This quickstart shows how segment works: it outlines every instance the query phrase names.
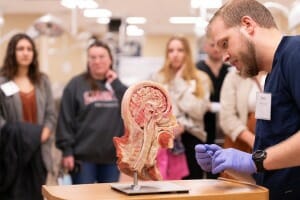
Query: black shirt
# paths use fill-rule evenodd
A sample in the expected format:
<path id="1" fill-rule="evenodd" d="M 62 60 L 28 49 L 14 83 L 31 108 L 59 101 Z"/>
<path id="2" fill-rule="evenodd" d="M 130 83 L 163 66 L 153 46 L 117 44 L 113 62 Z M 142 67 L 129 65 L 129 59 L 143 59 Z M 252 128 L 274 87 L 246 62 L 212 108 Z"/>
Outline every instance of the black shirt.
<path id="1" fill-rule="evenodd" d="M 222 84 L 230 66 L 230 65 L 224 63 L 221 68 L 219 74 L 220 75 L 216 77 L 213 73 L 210 68 L 205 62 L 204 60 L 200 60 L 196 65 L 198 69 L 204 71 L 209 76 L 212 83 L 213 89 L 213 90 L 210 96 L 210 101 L 213 102 L 219 102 L 220 98 L 220 92 L 222 85 Z M 210 143 L 215 143 L 215 139 L 217 134 L 216 123 L 216 115 L 215 113 L 207 112 L 204 117 L 205 130 L 207 133 L 207 143 L 212 144 Z"/>

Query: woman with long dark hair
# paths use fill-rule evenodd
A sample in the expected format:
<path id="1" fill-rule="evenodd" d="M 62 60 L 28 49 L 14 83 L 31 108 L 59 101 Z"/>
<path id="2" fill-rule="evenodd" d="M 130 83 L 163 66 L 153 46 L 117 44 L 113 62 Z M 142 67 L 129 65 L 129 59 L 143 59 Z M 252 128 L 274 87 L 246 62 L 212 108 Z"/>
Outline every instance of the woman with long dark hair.
<path id="1" fill-rule="evenodd" d="M 18 33 L 12 37 L 8 44 L 2 67 L 0 71 L 0 119 L 1 137 L 0 152 L 5 152 L 6 149 L 11 149 L 8 154 L 0 155 L 3 172 L 0 168 L 0 172 L 11 179 L 3 182 L 6 189 L 0 192 L 0 196 L 4 199 L 42 199 L 41 186 L 46 183 L 47 172 L 53 172 L 53 167 L 50 148 L 56 124 L 56 113 L 49 78 L 39 70 L 38 55 L 34 42 L 29 36 L 23 33 Z M 16 171 L 8 170 L 7 165 Z M 10 159 L 10 163 L 6 162 Z"/>

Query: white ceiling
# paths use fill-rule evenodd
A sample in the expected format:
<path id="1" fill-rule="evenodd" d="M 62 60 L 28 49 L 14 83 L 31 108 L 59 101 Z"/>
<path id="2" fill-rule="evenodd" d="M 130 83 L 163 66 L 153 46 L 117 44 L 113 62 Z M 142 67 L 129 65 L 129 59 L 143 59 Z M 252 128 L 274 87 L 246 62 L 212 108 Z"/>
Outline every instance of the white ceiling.
<path id="1" fill-rule="evenodd" d="M 147 18 L 147 23 L 138 27 L 145 29 L 145 34 L 168 34 L 173 33 L 194 34 L 194 26 L 190 25 L 174 25 L 169 23 L 168 18 L 174 16 L 197 16 L 199 15 L 198 11 L 190 9 L 190 0 L 96 0 L 101 8 L 106 8 L 111 10 L 114 17 L 119 17 L 124 18 L 127 16 L 142 16 Z M 70 31 L 72 22 L 77 24 L 78 30 L 83 31 L 87 31 L 93 33 L 105 32 L 107 29 L 107 25 L 103 25 L 97 24 L 95 19 L 85 19 L 80 11 L 77 14 L 77 18 L 71 18 L 72 14 L 71 10 L 65 8 L 60 5 L 60 0 L 0 0 L 0 10 L 5 19 L 5 14 L 36 14 L 41 16 L 45 14 L 49 13 L 63 20 L 65 28 Z M 295 0 L 274 0 L 274 2 L 278 2 L 290 9 Z M 263 3 L 268 1 L 266 0 L 260 0 Z M 278 12 L 275 9 L 274 13 Z"/>

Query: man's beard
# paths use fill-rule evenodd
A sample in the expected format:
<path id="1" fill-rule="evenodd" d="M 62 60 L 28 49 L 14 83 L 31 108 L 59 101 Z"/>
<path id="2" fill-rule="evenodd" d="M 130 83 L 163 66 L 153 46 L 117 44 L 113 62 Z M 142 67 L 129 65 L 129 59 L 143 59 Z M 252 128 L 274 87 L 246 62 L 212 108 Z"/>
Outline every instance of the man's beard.
<path id="1" fill-rule="evenodd" d="M 257 75 L 259 71 L 256 59 L 256 52 L 253 43 L 251 43 L 248 39 L 244 37 L 247 47 L 247 53 L 241 52 L 240 55 L 242 61 L 244 65 L 241 70 L 240 72 L 241 76 L 246 77 L 252 77 Z"/>

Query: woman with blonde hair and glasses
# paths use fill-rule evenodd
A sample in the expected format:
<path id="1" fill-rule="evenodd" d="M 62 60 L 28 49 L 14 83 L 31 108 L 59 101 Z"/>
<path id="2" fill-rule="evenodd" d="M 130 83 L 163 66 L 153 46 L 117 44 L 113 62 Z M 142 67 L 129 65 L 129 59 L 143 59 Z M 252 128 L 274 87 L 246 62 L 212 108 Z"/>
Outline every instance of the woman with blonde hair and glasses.
<path id="1" fill-rule="evenodd" d="M 205 142 L 207 135 L 204 128 L 203 116 L 209 108 L 210 82 L 208 77 L 205 73 L 198 70 L 194 63 L 190 46 L 188 41 L 185 37 L 179 36 L 173 36 L 167 42 L 165 54 L 165 61 L 161 69 L 157 73 L 153 75 L 152 80 L 163 84 L 169 92 L 169 94 L 172 100 L 173 111 L 180 126 L 175 131 L 175 136 L 174 147 L 171 151 L 165 150 L 161 150 L 158 155 L 158 165 L 162 173 L 163 179 L 198 179 L 203 177 L 203 173 L 199 168 L 194 156 L 195 154 L 194 147 L 196 144 Z M 185 163 L 187 163 L 188 168 L 187 169 Z"/>

